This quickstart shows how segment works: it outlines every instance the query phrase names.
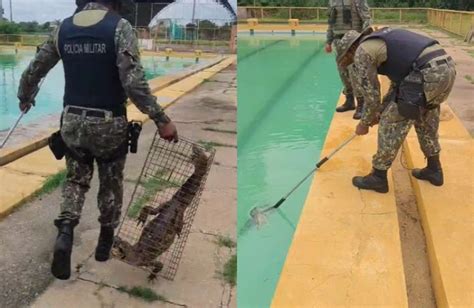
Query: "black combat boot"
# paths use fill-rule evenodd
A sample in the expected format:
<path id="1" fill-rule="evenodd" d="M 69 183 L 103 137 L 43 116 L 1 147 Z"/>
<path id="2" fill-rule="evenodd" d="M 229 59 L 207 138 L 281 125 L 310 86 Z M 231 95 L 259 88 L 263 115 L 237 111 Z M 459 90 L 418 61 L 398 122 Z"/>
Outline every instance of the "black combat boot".
<path id="1" fill-rule="evenodd" d="M 58 235 L 55 243 L 54 250 L 54 255 L 51 269 L 52 273 L 57 279 L 66 280 L 70 278 L 71 272 L 71 256 L 73 243 L 74 231 L 74 227 L 78 224 L 78 220 L 55 220 L 54 224 L 55 224 L 58 229 Z"/>
<path id="2" fill-rule="evenodd" d="M 95 253 L 95 257 L 96 261 L 103 262 L 107 261 L 110 257 L 110 252 L 113 244 L 114 236 L 114 228 L 110 226 L 102 226 L 101 228 L 99 237 L 98 242 Z"/>
<path id="3" fill-rule="evenodd" d="M 346 100 L 343 105 L 340 106 L 336 108 L 336 111 L 339 112 L 344 112 L 352 110 L 356 109 L 355 108 L 355 104 L 354 97 L 351 93 L 351 95 L 346 95 Z"/>
<path id="4" fill-rule="evenodd" d="M 364 99 L 363 97 L 359 97 L 358 99 L 357 97 L 357 105 L 356 110 L 353 116 L 353 119 L 358 120 L 360 120 L 361 119 L 364 105 Z"/>
<path id="5" fill-rule="evenodd" d="M 428 163 L 426 168 L 420 169 L 414 169 L 411 174 L 417 179 L 429 181 L 433 185 L 438 186 L 442 186 L 444 182 L 443 172 L 441 166 L 439 155 L 428 157 Z"/>
<path id="6" fill-rule="evenodd" d="M 387 193 L 389 190 L 388 185 L 387 174 L 387 170 L 379 170 L 374 168 L 370 174 L 366 176 L 357 176 L 353 178 L 353 185 L 361 189 L 372 190 L 381 193 Z"/>

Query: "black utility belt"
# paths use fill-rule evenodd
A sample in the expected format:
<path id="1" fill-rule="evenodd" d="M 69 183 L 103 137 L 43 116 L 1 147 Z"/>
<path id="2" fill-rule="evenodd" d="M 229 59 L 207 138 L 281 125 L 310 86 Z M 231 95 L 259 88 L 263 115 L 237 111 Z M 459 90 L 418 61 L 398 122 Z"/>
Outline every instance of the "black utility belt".
<path id="1" fill-rule="evenodd" d="M 105 109 L 102 110 L 98 109 L 90 109 L 86 107 L 83 108 L 74 106 L 67 106 L 66 114 L 70 114 L 83 115 L 87 117 L 107 118 L 111 112 L 113 117 L 119 117 L 126 116 L 126 110 L 125 106 L 109 110 Z"/>
<path id="2" fill-rule="evenodd" d="M 106 160 L 101 160 L 105 162 L 110 162 L 120 158 L 128 153 L 129 150 L 132 153 L 137 153 L 138 147 L 138 140 L 140 136 L 142 129 L 143 123 L 138 121 L 132 121 L 128 123 L 128 128 L 127 139 L 125 143 L 118 150 L 116 154 Z M 75 159 L 79 161 L 86 161 L 92 158 L 91 154 L 84 157 L 73 149 L 68 148 L 61 135 L 61 131 L 57 131 L 48 138 L 48 142 L 50 149 L 58 161 L 60 160 L 68 153 Z"/>
<path id="3" fill-rule="evenodd" d="M 452 57 L 449 56 L 448 58 L 441 60 L 436 61 L 436 66 L 445 65 L 443 64 L 448 64 L 453 60 Z M 432 63 L 428 63 L 418 68 L 421 70 L 427 69 L 433 67 Z"/>
<path id="4" fill-rule="evenodd" d="M 444 49 L 440 49 L 431 52 L 425 55 L 418 58 L 413 65 L 413 67 L 420 70 L 431 67 L 430 61 L 436 58 L 447 55 L 446 51 Z M 452 60 L 451 56 L 449 58 L 438 61 L 444 64 L 445 62 L 444 63 L 445 60 L 447 64 L 447 59 Z"/>

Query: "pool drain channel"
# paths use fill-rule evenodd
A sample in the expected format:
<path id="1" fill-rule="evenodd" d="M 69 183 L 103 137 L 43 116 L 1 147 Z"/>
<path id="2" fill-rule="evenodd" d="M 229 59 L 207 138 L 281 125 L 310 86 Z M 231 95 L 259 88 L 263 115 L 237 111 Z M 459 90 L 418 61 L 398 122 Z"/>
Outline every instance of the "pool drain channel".
<path id="1" fill-rule="evenodd" d="M 435 298 L 431 283 L 431 276 L 429 262 L 427 254 L 426 238 L 421 223 L 421 219 L 418 210 L 415 194 L 411 185 L 410 176 L 407 170 L 403 168 L 399 159 L 395 159 L 392 169 L 399 227 L 403 266 L 405 277 L 407 297 L 409 307 L 413 307 L 436 308 L 436 303 Z"/>

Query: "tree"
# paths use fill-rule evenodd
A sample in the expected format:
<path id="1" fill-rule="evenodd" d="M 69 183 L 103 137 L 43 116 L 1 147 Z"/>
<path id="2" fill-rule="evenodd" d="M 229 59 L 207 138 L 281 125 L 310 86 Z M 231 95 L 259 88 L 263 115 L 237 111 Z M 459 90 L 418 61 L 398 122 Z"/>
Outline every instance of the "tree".
<path id="1" fill-rule="evenodd" d="M 0 21 L 0 34 L 16 34 L 20 32 L 20 28 L 17 24 L 9 22 L 4 22 Z"/>

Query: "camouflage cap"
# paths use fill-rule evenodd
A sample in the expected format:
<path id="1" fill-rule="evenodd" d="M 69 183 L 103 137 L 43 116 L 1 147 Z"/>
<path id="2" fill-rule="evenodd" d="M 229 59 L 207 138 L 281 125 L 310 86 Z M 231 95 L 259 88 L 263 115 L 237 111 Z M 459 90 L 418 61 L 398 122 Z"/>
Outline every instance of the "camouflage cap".
<path id="1" fill-rule="evenodd" d="M 337 59 L 337 62 L 340 62 L 355 43 L 357 43 L 362 37 L 367 35 L 373 32 L 373 28 L 369 27 L 366 29 L 361 33 L 357 32 L 358 31 L 352 30 L 348 31 L 342 38 L 339 43 L 340 53 Z"/>

